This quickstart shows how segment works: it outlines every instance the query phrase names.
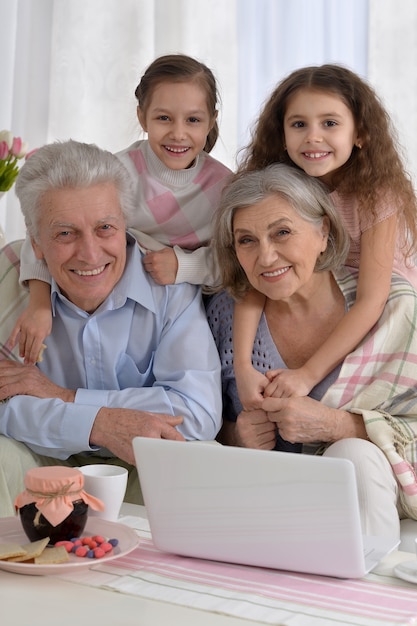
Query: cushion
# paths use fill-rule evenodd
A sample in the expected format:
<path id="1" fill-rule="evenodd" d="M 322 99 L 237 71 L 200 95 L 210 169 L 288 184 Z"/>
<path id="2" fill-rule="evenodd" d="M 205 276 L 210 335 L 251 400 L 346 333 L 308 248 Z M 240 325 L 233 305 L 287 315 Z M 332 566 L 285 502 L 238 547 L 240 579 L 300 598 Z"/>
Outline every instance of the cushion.
<path id="1" fill-rule="evenodd" d="M 0 251 L 0 359 L 10 359 L 19 360 L 18 344 L 13 347 L 10 344 L 9 339 L 10 335 L 19 316 L 27 306 L 29 301 L 29 293 L 27 289 L 20 285 L 19 281 L 20 261 L 20 251 L 24 240 L 17 240 L 6 245 Z"/>

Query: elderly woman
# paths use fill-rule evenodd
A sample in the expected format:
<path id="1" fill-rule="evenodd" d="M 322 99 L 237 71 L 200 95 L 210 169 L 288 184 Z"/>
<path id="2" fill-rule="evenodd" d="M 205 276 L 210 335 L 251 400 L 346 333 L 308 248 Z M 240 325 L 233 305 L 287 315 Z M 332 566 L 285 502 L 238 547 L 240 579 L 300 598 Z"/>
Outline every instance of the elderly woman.
<path id="1" fill-rule="evenodd" d="M 318 453 L 350 459 L 356 467 L 363 528 L 366 534 L 400 537 L 399 517 L 417 517 L 417 484 L 415 472 L 415 433 L 417 429 L 417 389 L 415 385 L 417 356 L 417 295 L 409 283 L 399 277 L 393 277 L 390 297 L 380 320 L 357 348 L 316 386 L 307 397 L 274 398 L 274 373 L 268 370 L 300 367 L 326 339 L 355 300 L 357 275 L 343 266 L 348 244 L 341 222 L 326 192 L 319 181 L 283 164 L 274 164 L 263 170 L 240 174 L 233 179 L 224 192 L 217 217 L 215 243 L 226 290 L 214 296 L 207 306 L 208 317 L 221 358 L 224 405 L 224 423 L 218 440 L 225 444 L 265 449 L 291 449 L 294 444 L 304 453 Z M 232 326 L 234 302 L 252 287 L 266 296 L 266 302 L 253 347 L 253 365 L 272 381 L 265 391 L 261 409 L 243 411 L 238 398 L 233 369 Z"/>

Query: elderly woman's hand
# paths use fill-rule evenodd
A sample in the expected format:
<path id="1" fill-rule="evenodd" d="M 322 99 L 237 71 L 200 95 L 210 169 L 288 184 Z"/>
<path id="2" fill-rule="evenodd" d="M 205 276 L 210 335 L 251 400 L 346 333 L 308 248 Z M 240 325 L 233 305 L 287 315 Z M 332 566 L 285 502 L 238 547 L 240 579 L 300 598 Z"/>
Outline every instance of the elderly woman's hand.
<path id="1" fill-rule="evenodd" d="M 272 450 L 276 443 L 276 428 L 275 423 L 267 418 L 266 413 L 262 410 L 254 410 L 252 411 L 242 411 L 237 418 L 234 431 L 234 445 L 253 448 Z"/>
<path id="2" fill-rule="evenodd" d="M 331 408 L 309 397 L 274 398 L 270 397 L 263 400 L 263 408 L 269 420 L 276 425 L 282 438 L 292 443 L 334 442 L 344 438 L 357 437 L 366 439 L 367 436 L 362 416 L 339 409 Z"/>

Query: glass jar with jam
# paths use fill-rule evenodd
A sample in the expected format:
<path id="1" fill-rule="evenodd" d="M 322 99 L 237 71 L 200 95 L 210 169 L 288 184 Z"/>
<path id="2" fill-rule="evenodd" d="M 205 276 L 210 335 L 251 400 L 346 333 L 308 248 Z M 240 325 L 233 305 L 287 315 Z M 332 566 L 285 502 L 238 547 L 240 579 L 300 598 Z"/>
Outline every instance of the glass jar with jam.
<path id="1" fill-rule="evenodd" d="M 58 541 L 69 540 L 80 536 L 83 531 L 87 521 L 89 505 L 95 510 L 103 510 L 104 506 L 102 502 L 84 491 L 84 476 L 78 469 L 64 466 L 48 466 L 33 468 L 27 471 L 24 479 L 25 489 L 15 500 L 15 506 L 18 510 L 23 529 L 31 542 L 47 537 L 51 538 L 49 543 L 54 544 Z"/>

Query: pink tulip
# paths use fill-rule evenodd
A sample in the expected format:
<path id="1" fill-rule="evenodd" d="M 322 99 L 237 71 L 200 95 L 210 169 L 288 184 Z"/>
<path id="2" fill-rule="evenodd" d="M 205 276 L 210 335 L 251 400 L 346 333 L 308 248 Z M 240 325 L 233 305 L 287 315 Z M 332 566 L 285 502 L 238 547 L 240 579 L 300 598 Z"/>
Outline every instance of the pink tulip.
<path id="1" fill-rule="evenodd" d="M 10 131 L 4 130 L 0 132 L 0 192 L 8 191 L 12 187 L 19 172 L 18 160 L 23 158 L 28 153 L 28 144 L 19 137 L 14 137 Z"/>
<path id="2" fill-rule="evenodd" d="M 23 141 L 21 141 L 21 145 L 20 150 L 16 156 L 18 160 L 22 158 L 27 154 L 28 148 L 28 143 Z"/>
<path id="3" fill-rule="evenodd" d="M 0 161 L 3 160 L 5 160 L 9 155 L 9 147 L 6 141 L 0 141 Z"/>
<path id="4" fill-rule="evenodd" d="M 19 155 L 22 147 L 22 139 L 19 137 L 14 137 L 13 140 L 11 151 L 12 155 L 16 157 Z"/>

